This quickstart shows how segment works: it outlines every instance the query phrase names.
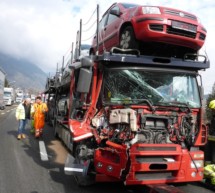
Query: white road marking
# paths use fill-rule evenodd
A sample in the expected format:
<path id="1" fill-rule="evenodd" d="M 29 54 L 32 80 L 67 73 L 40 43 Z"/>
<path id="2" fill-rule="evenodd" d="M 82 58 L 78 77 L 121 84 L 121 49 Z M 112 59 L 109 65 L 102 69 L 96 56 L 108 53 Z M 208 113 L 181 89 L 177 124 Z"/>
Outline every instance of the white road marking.
<path id="1" fill-rule="evenodd" d="M 44 141 L 41 141 L 40 139 L 39 144 L 40 152 L 40 156 L 42 161 L 48 161 L 48 157 L 45 145 Z"/>
<path id="2" fill-rule="evenodd" d="M 0 114 L 4 114 L 6 113 L 2 113 Z"/>

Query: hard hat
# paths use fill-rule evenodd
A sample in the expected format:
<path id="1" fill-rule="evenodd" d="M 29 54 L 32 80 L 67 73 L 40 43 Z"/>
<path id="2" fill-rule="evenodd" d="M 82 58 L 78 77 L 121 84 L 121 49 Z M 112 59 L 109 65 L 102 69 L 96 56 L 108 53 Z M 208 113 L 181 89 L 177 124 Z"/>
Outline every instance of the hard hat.
<path id="1" fill-rule="evenodd" d="M 215 100 L 211 100 L 213 101 L 210 101 L 209 106 L 209 108 L 214 109 L 215 109 Z"/>

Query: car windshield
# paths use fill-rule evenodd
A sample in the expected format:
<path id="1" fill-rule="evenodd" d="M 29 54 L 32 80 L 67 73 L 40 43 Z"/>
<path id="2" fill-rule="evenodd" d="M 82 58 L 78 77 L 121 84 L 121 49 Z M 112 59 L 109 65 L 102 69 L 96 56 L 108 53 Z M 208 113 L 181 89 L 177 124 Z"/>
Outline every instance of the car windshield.
<path id="1" fill-rule="evenodd" d="M 132 8 L 138 6 L 137 4 L 132 4 L 126 3 L 122 3 L 123 7 L 127 9 Z"/>
<path id="2" fill-rule="evenodd" d="M 169 71 L 168 72 L 160 71 L 149 71 L 137 69 L 106 69 L 104 74 L 103 93 L 103 102 L 107 104 L 136 104 L 149 103 L 153 105 L 170 106 L 183 106 L 185 105 L 194 108 L 200 108 L 200 100 L 198 92 L 198 88 L 196 79 L 195 75 L 185 73 Z"/>

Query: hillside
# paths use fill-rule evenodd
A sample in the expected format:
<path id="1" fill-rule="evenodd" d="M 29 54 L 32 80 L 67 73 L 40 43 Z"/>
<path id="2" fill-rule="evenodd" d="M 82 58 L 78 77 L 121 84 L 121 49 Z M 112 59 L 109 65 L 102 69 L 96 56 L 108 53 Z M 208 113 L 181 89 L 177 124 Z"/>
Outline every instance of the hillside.
<path id="1" fill-rule="evenodd" d="M 38 90 L 44 90 L 44 88 L 46 80 L 47 75 L 38 67 L 34 64 L 28 61 L 21 59 L 17 59 L 7 55 L 0 53 L 0 65 L 6 73 L 6 76 L 7 80 L 11 81 L 15 81 L 15 86 L 27 89 Z"/>

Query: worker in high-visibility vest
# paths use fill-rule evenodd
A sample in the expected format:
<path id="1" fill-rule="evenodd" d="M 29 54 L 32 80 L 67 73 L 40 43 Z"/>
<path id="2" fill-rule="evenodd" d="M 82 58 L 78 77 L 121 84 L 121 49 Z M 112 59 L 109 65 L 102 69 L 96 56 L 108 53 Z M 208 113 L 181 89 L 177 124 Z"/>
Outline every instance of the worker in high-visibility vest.
<path id="1" fill-rule="evenodd" d="M 213 185 L 215 185 L 215 164 L 210 164 L 204 167 L 204 177 L 208 179 L 210 179 L 210 183 Z"/>
<path id="2" fill-rule="evenodd" d="M 209 135 L 215 135 L 215 100 L 211 100 L 209 103 L 208 107 L 212 110 L 211 114 L 211 118 L 209 126 L 210 126 L 209 131 Z"/>
<path id="3" fill-rule="evenodd" d="M 213 185 L 215 185 L 215 164 L 209 164 L 205 166 L 204 169 L 204 177 L 210 180 L 210 183 Z M 213 110 L 215 110 L 215 100 L 211 100 L 209 103 L 208 107 Z"/>
<path id="4" fill-rule="evenodd" d="M 215 100 L 211 100 L 209 103 L 209 105 L 208 105 L 210 109 L 214 109 L 215 111 Z"/>
<path id="5" fill-rule="evenodd" d="M 41 98 L 39 95 L 37 98 L 36 96 L 36 101 L 33 106 L 31 113 L 33 114 L 34 123 L 35 133 L 35 137 L 37 138 L 41 136 L 43 132 L 43 130 L 45 123 L 45 114 L 48 110 L 46 103 L 43 103 Z"/>

